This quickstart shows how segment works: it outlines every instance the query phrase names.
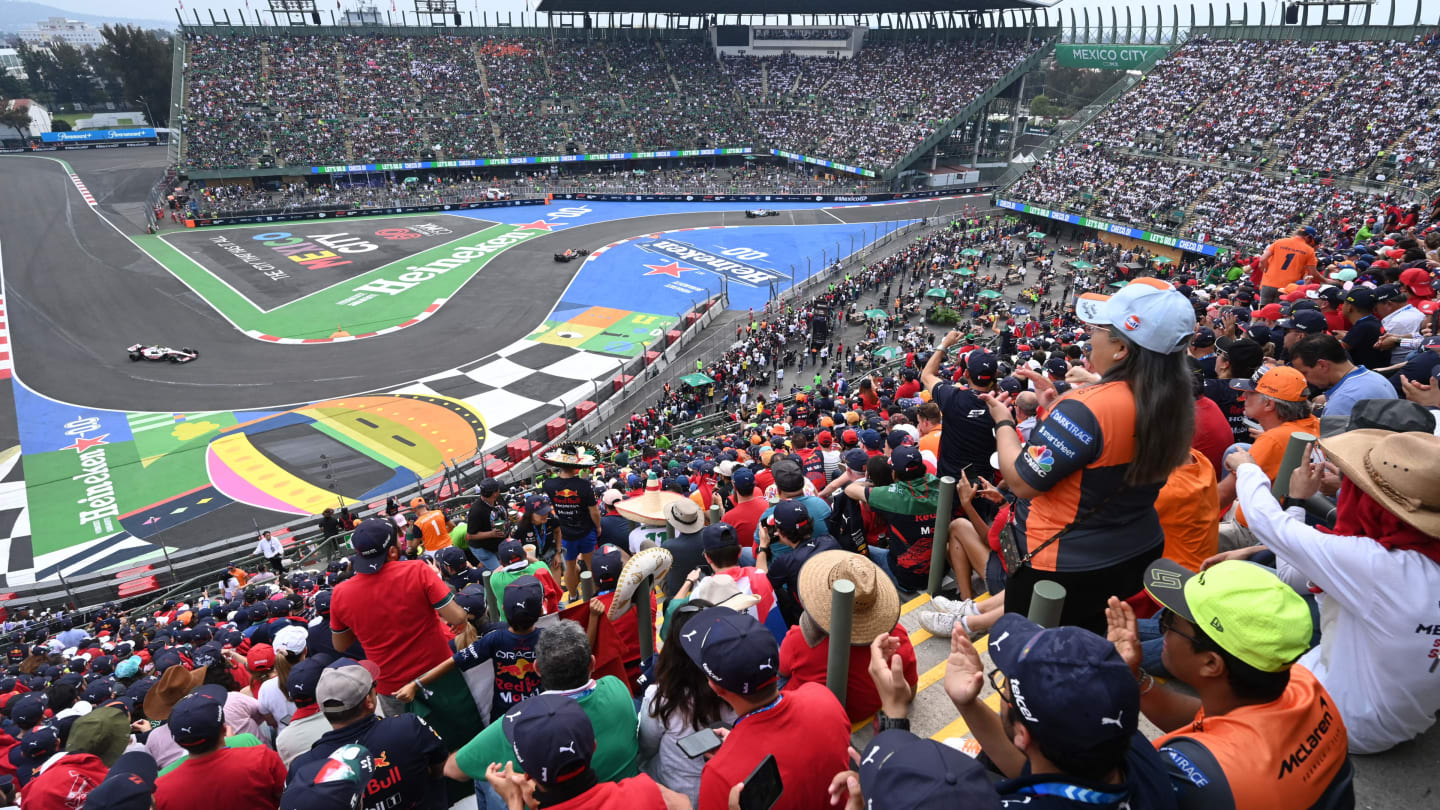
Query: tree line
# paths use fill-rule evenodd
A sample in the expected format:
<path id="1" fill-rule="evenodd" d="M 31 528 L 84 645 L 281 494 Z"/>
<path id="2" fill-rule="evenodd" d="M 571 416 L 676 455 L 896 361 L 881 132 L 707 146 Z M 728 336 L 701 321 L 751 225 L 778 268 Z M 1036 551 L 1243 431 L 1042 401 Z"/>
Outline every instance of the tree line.
<path id="1" fill-rule="evenodd" d="M 165 32 L 143 29 L 137 26 L 105 25 L 101 30 L 103 44 L 93 48 L 78 48 L 58 40 L 45 47 L 37 47 L 21 42 L 17 49 L 27 76 L 23 79 L 0 74 L 0 99 L 31 98 L 52 109 L 60 105 L 95 105 L 111 102 L 123 109 L 148 109 L 152 126 L 167 127 L 171 97 L 172 59 L 171 40 Z M 62 129 L 58 120 L 55 129 Z"/>

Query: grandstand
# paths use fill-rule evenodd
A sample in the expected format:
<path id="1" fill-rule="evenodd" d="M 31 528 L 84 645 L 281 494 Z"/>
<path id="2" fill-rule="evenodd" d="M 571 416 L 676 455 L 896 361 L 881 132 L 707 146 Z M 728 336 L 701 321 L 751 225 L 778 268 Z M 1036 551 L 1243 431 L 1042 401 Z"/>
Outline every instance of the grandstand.
<path id="1" fill-rule="evenodd" d="M 891 179 L 919 160 L 966 121 L 981 120 L 989 101 L 1011 90 L 1047 54 L 1055 38 L 1031 16 L 1029 23 L 1015 16 L 1003 28 L 944 26 L 915 30 L 757 25 L 749 48 L 723 46 L 740 26 L 658 27 L 566 27 L 551 16 L 547 25 L 436 28 L 404 25 L 257 25 L 182 23 L 175 62 L 184 66 L 175 103 L 182 136 L 177 158 L 182 173 L 193 178 L 306 175 L 314 166 L 395 163 L 426 164 L 407 168 L 487 167 L 602 159 L 742 155 L 781 157 L 865 177 Z M 942 5 L 959 8 L 1017 5 L 956 0 Z"/>

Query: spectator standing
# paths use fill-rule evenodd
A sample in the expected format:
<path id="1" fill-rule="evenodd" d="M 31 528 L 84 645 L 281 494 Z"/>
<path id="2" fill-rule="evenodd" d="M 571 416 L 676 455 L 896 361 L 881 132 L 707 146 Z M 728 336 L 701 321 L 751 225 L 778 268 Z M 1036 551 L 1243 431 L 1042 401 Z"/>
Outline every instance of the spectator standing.
<path id="1" fill-rule="evenodd" d="M 997 368 L 994 356 L 982 350 L 973 350 L 963 357 L 967 386 L 961 386 L 942 380 L 938 374 L 941 363 L 949 350 L 965 338 L 959 331 L 950 331 L 941 341 L 938 349 L 931 353 L 921 377 L 934 402 L 940 407 L 944 428 L 939 436 L 938 475 L 959 477 L 962 470 L 973 479 L 982 476 L 993 479 L 994 471 L 989 462 L 996 449 L 994 426 L 990 413 L 980 396 L 994 390 Z"/>
<path id="2" fill-rule="evenodd" d="M 264 557 L 271 568 L 277 576 L 285 573 L 283 557 L 283 547 L 279 540 L 273 537 L 269 530 L 262 532 L 254 551 L 257 556 Z"/>
<path id="3" fill-rule="evenodd" d="M 317 700 L 316 689 L 330 657 L 322 654 L 310 657 L 295 665 L 288 675 L 288 695 L 295 707 L 288 726 L 281 730 L 276 738 L 276 750 L 287 770 L 298 756 L 310 750 L 317 740 L 333 728 Z"/>
<path id="4" fill-rule="evenodd" d="M 579 599 L 579 587 L 580 559 L 588 570 L 602 524 L 597 498 L 590 479 L 580 476 L 578 470 L 594 467 L 595 459 L 590 455 L 583 455 L 577 447 L 563 446 L 542 456 L 543 461 L 557 468 L 557 476 L 546 480 L 540 487 L 553 505 L 559 528 L 560 540 L 564 555 L 564 589 L 570 600 Z"/>
<path id="5" fill-rule="evenodd" d="M 735 528 L 737 543 L 744 549 L 753 549 L 755 541 L 755 533 L 762 514 L 769 508 L 769 504 L 755 493 L 755 475 L 748 467 L 737 467 L 732 474 L 735 505 L 724 513 L 722 519 Z"/>
<path id="6" fill-rule="evenodd" d="M 662 547 L 673 554 L 673 562 L 664 582 L 663 589 L 667 599 L 673 598 L 680 589 L 687 575 L 702 563 L 704 546 L 702 535 L 704 520 L 700 507 L 687 498 L 672 501 L 664 507 L 665 517 L 674 536 L 663 542 Z"/>
<path id="7" fill-rule="evenodd" d="M 391 696 L 405 684 L 450 656 L 444 624 L 458 631 L 466 622 L 465 610 L 455 603 L 453 595 L 432 567 L 420 561 L 400 561 L 395 530 L 384 521 L 371 518 L 361 523 L 352 534 L 352 546 L 357 552 L 351 559 L 356 575 L 336 587 L 331 600 L 332 647 L 345 650 L 357 642 L 363 645 L 368 658 L 379 666 L 379 702 L 387 716 L 399 715 L 407 705 Z"/>
<path id="8" fill-rule="evenodd" d="M 1269 245 L 1259 258 L 1264 271 L 1261 279 L 1260 302 L 1263 307 L 1277 300 L 1280 294 L 1280 289 L 1315 274 L 1317 265 L 1315 246 L 1319 236 L 1318 231 L 1310 226 L 1303 226 L 1291 236 L 1277 240 Z"/>
<path id="9" fill-rule="evenodd" d="M 468 548 L 484 569 L 493 571 L 501 565 L 495 553 L 501 541 L 505 538 L 508 525 L 508 514 L 505 506 L 500 499 L 500 484 L 498 480 L 486 477 L 479 482 L 477 489 L 479 497 L 473 502 L 467 515 L 466 528 L 466 540 Z"/>
<path id="10" fill-rule="evenodd" d="M 423 497 L 417 497 L 411 500 L 410 505 L 415 511 L 416 516 L 411 529 L 411 545 L 409 550 L 412 555 L 417 554 L 421 551 L 434 552 L 451 545 L 450 532 L 452 528 L 441 511 L 430 509 Z"/>
<path id="11" fill-rule="evenodd" d="M 376 715 L 377 699 L 376 682 L 370 665 L 341 658 L 323 671 L 316 688 L 316 699 L 333 729 L 315 742 L 311 749 L 294 760 L 290 769 L 292 778 L 313 763 L 325 760 L 337 749 L 350 744 L 363 745 L 373 756 L 376 766 L 374 777 L 367 784 L 363 800 L 364 806 L 412 810 L 444 810 L 448 805 L 445 786 L 441 778 L 446 757 L 444 744 L 439 735 L 419 717 L 409 714 L 381 718 Z"/>
<path id="12" fill-rule="evenodd" d="M 732 708 L 738 719 L 702 773 L 698 810 L 726 810 L 732 787 L 744 781 L 767 754 L 775 756 L 784 790 L 773 810 L 812 810 L 826 793 L 832 775 L 847 768 L 850 726 L 842 706 L 824 686 L 811 683 L 782 694 L 778 688 L 779 648 L 774 636 L 752 617 L 721 607 L 709 607 L 692 618 L 680 638 L 685 654 L 708 675 L 711 688 Z"/>
<path id="13" fill-rule="evenodd" d="M 1035 582 L 1042 578 L 1058 581 L 1068 591 L 1060 623 L 1103 630 L 1105 597 L 1117 591 L 1130 595 L 1139 591 L 1147 564 L 1162 553 L 1164 538 L 1153 502 L 1173 468 L 1187 460 L 1193 432 L 1194 403 L 1184 350 L 1196 327 L 1191 303 L 1166 283 L 1138 278 L 1111 297 L 1083 294 L 1076 302 L 1076 316 L 1090 327 L 1091 361 L 1102 382 L 1074 390 L 1055 402 L 1028 442 L 1022 446 L 1007 407 L 993 396 L 986 395 L 997 427 L 998 455 L 1003 477 L 1017 496 L 1016 517 L 1009 526 L 1021 560 L 1008 571 L 1005 612 L 1025 614 Z"/>
<path id="14" fill-rule="evenodd" d="M 1310 671 L 1294 663 L 1308 648 L 1313 628 L 1307 603 L 1269 569 L 1243 561 L 1223 561 L 1198 576 L 1168 560 L 1158 561 L 1146 574 L 1146 592 L 1166 610 L 1161 623 L 1165 638 L 1163 658 L 1166 669 L 1195 693 L 1183 694 L 1140 673 L 1141 650 L 1130 605 L 1112 597 L 1107 612 L 1111 641 L 1140 682 L 1141 710 L 1165 735 L 1153 741 L 1167 765 L 1180 807 L 1240 806 L 1253 797 L 1266 796 L 1266 806 L 1286 810 L 1324 806 L 1347 806 L 1352 771 L 1346 754 L 1347 730 L 1333 699 Z M 1202 781 L 1191 778 L 1196 772 L 1207 775 Z"/>

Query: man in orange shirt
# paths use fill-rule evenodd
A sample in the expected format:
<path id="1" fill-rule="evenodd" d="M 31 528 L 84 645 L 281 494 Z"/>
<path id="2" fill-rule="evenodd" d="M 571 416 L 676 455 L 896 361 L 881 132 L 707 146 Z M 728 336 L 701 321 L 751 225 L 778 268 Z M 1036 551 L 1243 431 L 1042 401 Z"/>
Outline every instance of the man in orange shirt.
<path id="1" fill-rule="evenodd" d="M 1259 424 L 1263 431 L 1248 450 L 1272 481 L 1276 478 L 1291 434 L 1299 431 L 1320 436 L 1320 421 L 1312 414 L 1310 403 L 1305 397 L 1307 383 L 1303 374 L 1288 366 L 1273 366 L 1258 372 L 1259 376 L 1248 380 L 1231 380 L 1231 387 L 1245 392 L 1245 416 Z M 1258 542 L 1250 532 L 1241 510 L 1237 507 L 1233 522 L 1222 523 L 1220 527 L 1219 551 L 1254 545 Z M 1218 486 L 1218 506 L 1222 515 L 1235 500 L 1236 479 L 1228 475 Z"/>
<path id="2" fill-rule="evenodd" d="M 1215 469 L 1205 455 L 1192 447 L 1188 461 L 1173 470 L 1158 495 L 1155 504 L 1165 536 L 1164 558 L 1172 560 L 1190 570 L 1199 570 L 1204 560 L 1217 552 L 1219 522 L 1212 506 L 1218 499 Z"/>
<path id="3" fill-rule="evenodd" d="M 416 515 L 412 531 L 419 531 L 419 537 L 411 536 L 411 551 L 415 551 L 415 539 L 421 540 L 425 551 L 437 551 L 452 544 L 450 534 L 451 527 L 441 511 L 429 509 L 422 497 L 417 497 L 411 500 L 411 506 L 415 509 Z"/>
<path id="4" fill-rule="evenodd" d="M 923 455 L 927 451 L 938 461 L 940 450 L 940 443 L 942 424 L 942 412 L 938 404 L 931 402 L 926 402 L 917 409 L 917 415 L 918 427 L 921 434 L 918 445 Z"/>
<path id="5" fill-rule="evenodd" d="M 1315 245 L 1318 240 L 1318 232 L 1312 226 L 1304 226 L 1296 231 L 1295 235 L 1277 240 L 1268 247 L 1259 258 L 1264 271 L 1261 280 L 1261 306 L 1278 301 L 1281 288 L 1311 276 L 1318 281 L 1324 281 L 1316 274 L 1317 262 Z"/>

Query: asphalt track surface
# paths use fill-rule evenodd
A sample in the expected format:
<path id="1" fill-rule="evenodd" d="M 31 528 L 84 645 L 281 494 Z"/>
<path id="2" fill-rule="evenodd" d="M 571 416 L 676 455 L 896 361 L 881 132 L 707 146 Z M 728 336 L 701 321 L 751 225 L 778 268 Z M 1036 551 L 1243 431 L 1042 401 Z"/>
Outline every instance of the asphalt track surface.
<path id="1" fill-rule="evenodd" d="M 431 318 L 399 334 L 354 342 L 296 346 L 262 344 L 232 328 L 214 309 L 121 234 L 142 232 L 134 214 L 161 172 L 165 153 L 158 149 L 60 152 L 91 191 L 109 224 L 89 208 L 58 162 L 36 156 L 6 157 L 0 165 L 8 192 L 0 202 L 0 257 L 3 261 L 6 305 L 16 376 L 30 388 L 62 402 L 112 409 L 172 411 L 267 408 L 392 387 L 481 358 L 530 333 L 547 315 L 581 265 L 554 263 L 553 252 L 564 247 L 597 248 L 618 240 L 665 229 L 738 224 L 769 226 L 873 222 L 924 217 L 957 209 L 971 200 L 926 201 L 882 206 L 787 211 L 790 216 L 745 221 L 740 208 L 632 218 L 572 227 L 516 245 L 486 266 Z M 134 342 L 196 347 L 202 359 L 187 365 L 131 364 L 123 349 Z"/>

